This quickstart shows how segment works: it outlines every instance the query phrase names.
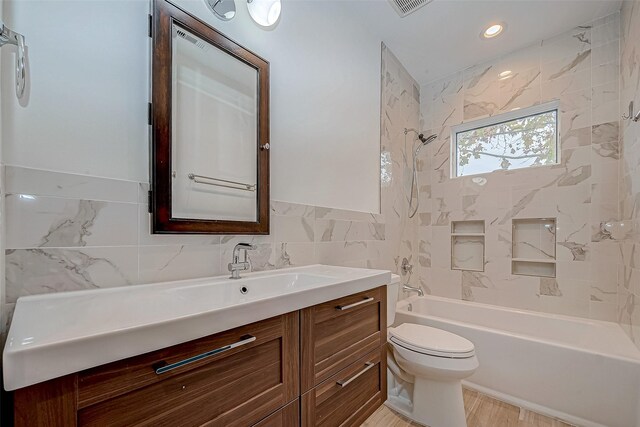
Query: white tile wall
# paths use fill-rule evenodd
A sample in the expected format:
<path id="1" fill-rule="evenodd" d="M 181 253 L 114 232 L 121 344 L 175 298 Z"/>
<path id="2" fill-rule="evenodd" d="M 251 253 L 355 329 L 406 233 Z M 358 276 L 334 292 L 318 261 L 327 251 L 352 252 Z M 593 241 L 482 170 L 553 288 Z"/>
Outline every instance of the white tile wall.
<path id="1" fill-rule="evenodd" d="M 638 157 L 638 125 L 618 124 L 620 108 L 632 96 L 640 107 L 637 84 L 638 52 L 639 2 L 625 2 L 620 33 L 620 15 L 613 15 L 485 64 L 478 65 L 420 88 L 386 46 L 382 46 L 381 148 L 383 167 L 381 185 L 382 215 L 271 201 L 272 233 L 268 236 L 224 236 L 150 235 L 146 202 L 148 184 L 6 166 L 6 295 L 2 316 L 8 318 L 17 297 L 41 293 L 117 286 L 225 274 L 234 244 L 244 241 L 258 244 L 259 249 L 249 254 L 255 270 L 319 263 L 397 270 L 404 256 L 414 265 L 414 274 L 407 279 L 433 294 L 510 306 L 622 322 L 632 336 L 640 330 L 640 247 Z M 488 174 L 483 184 L 468 178 L 450 179 L 450 126 L 470 120 L 552 100 L 560 99 L 562 165 Z M 511 275 L 511 222 L 512 218 L 557 217 L 557 279 L 545 279 Z M 451 221 L 476 219 L 486 221 L 485 272 L 451 271 Z M 419 212 L 412 220 L 407 216 L 414 134 L 403 135 L 406 127 L 438 134 L 438 139 L 423 151 L 418 166 L 421 195 Z M 626 240 L 623 245 L 600 232 L 600 222 L 624 219 Z M 515 74 L 511 79 L 499 80 L 497 75 L 507 68 Z M 624 163 L 618 177 L 620 152 Z M 619 134 L 624 134 L 624 144 L 618 144 Z M 621 45 L 623 60 L 620 64 L 618 50 Z M 620 183 L 620 200 L 614 194 Z"/>
<path id="2" fill-rule="evenodd" d="M 6 307 L 9 312 L 19 296 L 64 291 L 112 287 L 226 274 L 234 245 L 239 242 L 258 243 L 258 249 L 249 253 L 254 271 L 325 262 L 337 265 L 374 267 L 384 251 L 385 223 L 381 215 L 324 208 L 273 201 L 271 205 L 272 234 L 261 236 L 152 235 L 146 197 L 148 184 L 6 166 L 7 187 L 5 197 L 7 222 L 6 253 Z"/>
<path id="3" fill-rule="evenodd" d="M 621 124 L 619 205 L 621 220 L 614 228 L 614 233 L 622 237 L 621 254 L 619 259 L 617 291 L 618 303 L 617 319 L 633 340 L 640 348 L 640 122 L 625 120 Z M 620 86 L 620 111 L 627 114 L 629 102 L 634 101 L 636 113 L 640 107 L 640 0 L 624 1 L 621 13 L 622 23 L 621 39 Z M 611 27 L 610 32 L 615 31 Z"/>
<path id="4" fill-rule="evenodd" d="M 619 35 L 620 15 L 614 14 L 495 60 L 469 68 L 421 88 L 422 129 L 440 136 L 424 153 L 425 174 L 421 184 L 430 187 L 433 203 L 420 207 L 425 219 L 418 226 L 419 248 L 432 248 L 431 254 L 424 250 L 420 278 L 433 294 L 500 305 L 610 320 L 616 320 L 616 265 L 620 262 L 619 244 L 600 232 L 600 223 L 619 219 L 616 191 L 618 186 L 619 141 Z M 450 129 L 453 125 L 549 101 L 560 100 L 561 164 L 530 169 L 494 172 L 483 176 L 487 181 L 478 183 L 473 177 L 450 178 Z M 557 218 L 557 278 L 547 279 L 511 275 L 512 218 Z M 487 223 L 485 272 L 450 272 L 449 252 L 451 243 L 447 228 L 452 220 L 484 219 Z M 500 80 L 499 73 L 511 69 L 513 78 Z"/>
<path id="5" fill-rule="evenodd" d="M 383 43 L 382 50 L 381 138 L 381 151 L 383 159 L 387 159 L 389 163 L 382 171 L 387 180 L 382 179 L 381 196 L 381 210 L 385 220 L 385 231 L 386 243 L 383 267 L 399 274 L 401 262 L 405 257 L 418 270 L 418 264 L 427 260 L 425 252 L 430 250 L 427 245 L 418 246 L 418 224 L 428 220 L 428 215 L 417 215 L 413 218 L 408 218 L 408 200 L 411 190 L 412 154 L 418 137 L 415 132 L 404 133 L 404 129 L 418 129 L 420 125 L 420 87 L 389 49 Z M 429 189 L 422 187 L 421 206 L 426 206 L 430 204 L 428 199 Z M 405 278 L 415 285 L 420 284 L 419 274 L 415 273 Z M 418 169 L 425 170 L 429 161 L 428 157 L 423 157 Z M 420 249 L 423 253 L 419 254 Z"/>

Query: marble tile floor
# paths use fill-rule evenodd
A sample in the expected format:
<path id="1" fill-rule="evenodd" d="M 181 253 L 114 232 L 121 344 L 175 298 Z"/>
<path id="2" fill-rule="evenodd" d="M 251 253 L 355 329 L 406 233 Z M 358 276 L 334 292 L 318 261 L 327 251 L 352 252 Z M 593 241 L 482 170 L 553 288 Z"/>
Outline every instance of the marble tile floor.
<path id="1" fill-rule="evenodd" d="M 571 425 L 555 419 L 505 403 L 470 389 L 464 389 L 464 399 L 466 416 L 468 427 L 570 427 Z M 389 409 L 386 405 L 383 405 L 363 423 L 361 427 L 400 427 L 419 426 L 421 425 Z"/>

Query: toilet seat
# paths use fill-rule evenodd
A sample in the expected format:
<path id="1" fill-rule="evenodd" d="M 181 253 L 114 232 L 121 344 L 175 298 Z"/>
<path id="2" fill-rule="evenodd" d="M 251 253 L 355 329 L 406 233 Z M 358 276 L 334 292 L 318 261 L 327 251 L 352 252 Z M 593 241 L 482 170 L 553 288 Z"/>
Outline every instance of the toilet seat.
<path id="1" fill-rule="evenodd" d="M 423 325 L 409 323 L 405 323 L 393 328 L 389 328 L 390 341 L 407 349 L 422 354 L 439 357 L 460 359 L 473 357 L 475 354 L 475 349 L 472 342 L 462 337 L 447 331 Z"/>

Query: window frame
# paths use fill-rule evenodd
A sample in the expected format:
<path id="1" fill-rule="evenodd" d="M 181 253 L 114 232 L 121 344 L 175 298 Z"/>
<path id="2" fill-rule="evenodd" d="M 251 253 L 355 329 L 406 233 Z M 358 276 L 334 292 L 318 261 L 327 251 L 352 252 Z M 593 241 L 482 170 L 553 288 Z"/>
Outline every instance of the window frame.
<path id="1" fill-rule="evenodd" d="M 537 166 L 531 166 L 514 169 L 506 169 L 510 171 L 556 165 L 561 163 L 560 138 L 560 104 L 558 99 L 529 107 L 514 110 L 496 115 L 474 120 L 457 125 L 451 126 L 451 175 L 451 179 L 482 175 L 504 170 L 500 169 L 496 169 L 489 171 L 465 175 L 458 175 L 458 134 L 491 126 L 499 125 L 508 122 L 555 111 L 556 113 L 556 131 L 555 146 L 556 158 L 554 163 Z"/>

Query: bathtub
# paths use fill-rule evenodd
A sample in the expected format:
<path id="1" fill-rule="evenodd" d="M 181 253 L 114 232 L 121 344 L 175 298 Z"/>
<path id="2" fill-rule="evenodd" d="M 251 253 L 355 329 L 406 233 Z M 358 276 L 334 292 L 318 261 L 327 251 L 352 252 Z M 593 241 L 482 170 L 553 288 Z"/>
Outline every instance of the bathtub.
<path id="1" fill-rule="evenodd" d="M 444 329 L 469 339 L 474 343 L 480 366 L 476 373 L 464 382 L 466 386 L 509 403 L 581 426 L 640 427 L 640 352 L 616 323 L 597 321 L 566 316 L 547 314 L 430 296 L 416 297 L 398 301 L 395 324 L 410 322 Z"/>

